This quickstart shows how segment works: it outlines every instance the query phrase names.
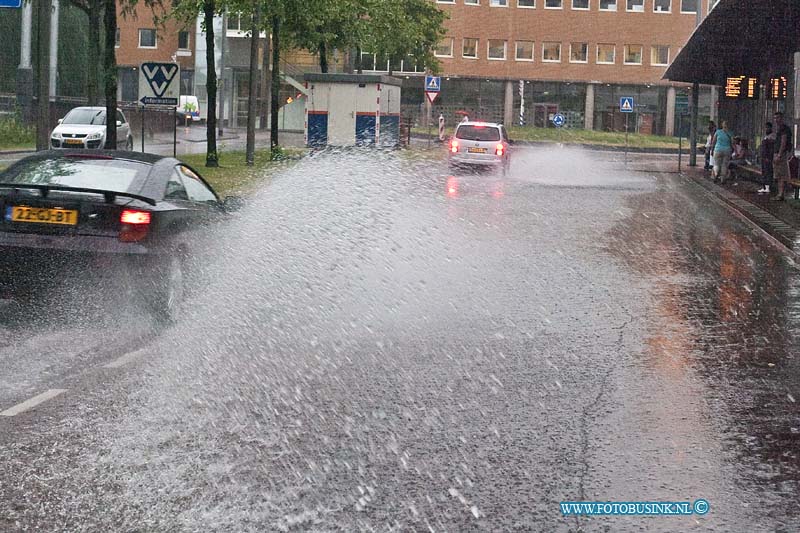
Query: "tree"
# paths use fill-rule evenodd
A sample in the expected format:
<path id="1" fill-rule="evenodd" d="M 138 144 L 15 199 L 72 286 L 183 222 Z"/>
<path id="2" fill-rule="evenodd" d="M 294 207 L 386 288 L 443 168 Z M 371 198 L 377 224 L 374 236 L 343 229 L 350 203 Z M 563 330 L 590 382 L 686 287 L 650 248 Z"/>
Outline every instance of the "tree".
<path id="1" fill-rule="evenodd" d="M 104 7 L 102 0 L 70 0 L 70 3 L 85 13 L 88 19 L 87 73 L 87 93 L 88 105 L 93 106 L 97 105 L 99 100 L 99 74 L 98 70 L 101 63 L 100 59 L 102 47 L 101 30 L 102 15 Z"/>
<path id="2" fill-rule="evenodd" d="M 252 20 L 250 40 L 251 40 L 249 75 L 249 92 L 247 126 L 246 153 L 246 165 L 253 166 L 254 162 L 255 140 L 255 124 L 257 109 L 257 98 L 256 94 L 257 90 L 258 74 L 258 52 L 261 17 L 261 6 L 259 0 L 253 0 L 254 10 Z"/>
<path id="3" fill-rule="evenodd" d="M 105 8 L 104 26 L 105 30 L 105 49 L 103 65 L 104 67 L 106 111 L 106 130 L 105 149 L 117 149 L 117 131 L 116 127 L 117 105 L 117 71 L 115 49 L 115 41 L 117 26 L 117 0 L 105 0 Z"/>

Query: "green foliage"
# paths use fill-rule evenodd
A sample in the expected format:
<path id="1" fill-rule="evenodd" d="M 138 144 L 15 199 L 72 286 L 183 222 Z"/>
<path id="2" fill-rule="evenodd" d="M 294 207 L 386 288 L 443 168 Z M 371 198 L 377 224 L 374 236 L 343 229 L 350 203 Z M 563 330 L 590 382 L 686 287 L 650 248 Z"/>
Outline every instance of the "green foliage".
<path id="1" fill-rule="evenodd" d="M 28 147 L 35 145 L 35 128 L 24 125 L 16 116 L 8 116 L 4 117 L 0 116 L 0 149 L 8 149 Z"/>

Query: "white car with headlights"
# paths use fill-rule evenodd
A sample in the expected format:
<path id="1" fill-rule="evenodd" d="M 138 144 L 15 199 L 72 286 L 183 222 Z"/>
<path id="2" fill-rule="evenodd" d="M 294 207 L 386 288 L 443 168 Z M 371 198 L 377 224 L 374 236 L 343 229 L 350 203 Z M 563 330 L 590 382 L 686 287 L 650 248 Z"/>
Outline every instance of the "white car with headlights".
<path id="1" fill-rule="evenodd" d="M 106 107 L 78 107 L 71 110 L 64 118 L 59 120 L 59 124 L 51 134 L 50 144 L 53 149 L 103 149 L 105 144 L 106 130 Z M 129 123 L 121 111 L 117 109 L 117 149 L 133 150 L 133 139 Z"/>

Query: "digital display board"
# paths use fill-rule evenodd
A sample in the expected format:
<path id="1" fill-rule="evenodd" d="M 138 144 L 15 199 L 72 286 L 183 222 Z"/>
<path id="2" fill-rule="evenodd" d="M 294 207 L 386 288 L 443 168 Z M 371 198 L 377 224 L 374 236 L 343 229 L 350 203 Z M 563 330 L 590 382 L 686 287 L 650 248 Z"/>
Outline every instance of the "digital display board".
<path id="1" fill-rule="evenodd" d="M 767 98 L 773 100 L 779 100 L 786 99 L 788 92 L 788 81 L 786 77 L 780 76 L 782 77 L 771 78 L 769 84 L 769 88 Z"/>
<path id="2" fill-rule="evenodd" d="M 735 99 L 758 99 L 760 95 L 760 85 L 756 77 L 742 75 L 727 78 L 725 88 L 725 97 Z"/>

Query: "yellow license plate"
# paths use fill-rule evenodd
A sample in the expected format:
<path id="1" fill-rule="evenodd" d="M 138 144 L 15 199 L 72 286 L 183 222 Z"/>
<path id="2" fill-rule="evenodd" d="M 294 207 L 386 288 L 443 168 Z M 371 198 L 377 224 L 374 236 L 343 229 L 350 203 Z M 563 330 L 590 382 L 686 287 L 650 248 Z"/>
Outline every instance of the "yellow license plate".
<path id="1" fill-rule="evenodd" d="M 41 208 L 31 207 L 13 206 L 7 214 L 7 218 L 13 222 L 26 223 L 50 224 L 65 225 L 76 225 L 78 221 L 78 211 L 53 208 Z"/>
<path id="2" fill-rule="evenodd" d="M 471 147 L 467 149 L 469 153 L 486 153 L 486 149 L 484 148 L 475 147 Z"/>
<path id="3" fill-rule="evenodd" d="M 83 141 L 80 139 L 65 139 L 64 142 L 65 144 L 74 145 L 83 145 Z"/>

